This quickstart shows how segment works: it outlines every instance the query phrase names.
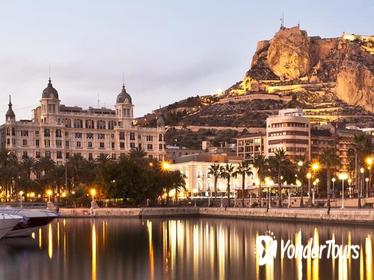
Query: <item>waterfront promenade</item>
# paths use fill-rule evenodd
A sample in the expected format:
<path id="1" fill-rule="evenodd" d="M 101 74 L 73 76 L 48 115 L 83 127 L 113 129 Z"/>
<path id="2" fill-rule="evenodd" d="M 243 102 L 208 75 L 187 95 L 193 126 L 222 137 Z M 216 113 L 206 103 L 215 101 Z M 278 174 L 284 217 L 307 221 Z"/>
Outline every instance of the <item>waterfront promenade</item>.
<path id="1" fill-rule="evenodd" d="M 374 209 L 359 209 L 355 208 L 337 209 L 332 208 L 328 215 L 326 208 L 272 208 L 268 210 L 265 208 L 224 208 L 184 207 L 164 207 L 162 208 L 100 208 L 92 210 L 85 208 L 60 208 L 60 213 L 61 217 L 113 217 L 136 218 L 159 218 L 182 217 L 205 217 L 228 218 L 270 221 L 305 222 L 319 223 L 350 224 L 356 224 L 374 226 Z"/>

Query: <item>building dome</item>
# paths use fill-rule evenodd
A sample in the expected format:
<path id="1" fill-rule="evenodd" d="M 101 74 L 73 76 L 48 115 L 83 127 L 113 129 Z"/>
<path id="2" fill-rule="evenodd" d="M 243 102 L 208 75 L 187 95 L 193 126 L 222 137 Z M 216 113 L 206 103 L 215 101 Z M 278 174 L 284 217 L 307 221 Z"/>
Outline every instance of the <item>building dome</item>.
<path id="1" fill-rule="evenodd" d="M 12 108 L 11 98 L 9 95 L 9 100 L 8 109 L 6 113 L 6 119 L 9 120 L 11 119 L 15 119 L 15 114 Z"/>
<path id="2" fill-rule="evenodd" d="M 58 99 L 58 93 L 56 89 L 52 86 L 51 80 L 50 78 L 47 86 L 44 90 L 43 89 L 42 98 L 51 98 Z"/>
<path id="3" fill-rule="evenodd" d="M 132 100 L 131 96 L 127 93 L 124 83 L 122 89 L 122 91 L 118 94 L 117 98 L 116 103 L 127 103 L 132 104 Z"/>

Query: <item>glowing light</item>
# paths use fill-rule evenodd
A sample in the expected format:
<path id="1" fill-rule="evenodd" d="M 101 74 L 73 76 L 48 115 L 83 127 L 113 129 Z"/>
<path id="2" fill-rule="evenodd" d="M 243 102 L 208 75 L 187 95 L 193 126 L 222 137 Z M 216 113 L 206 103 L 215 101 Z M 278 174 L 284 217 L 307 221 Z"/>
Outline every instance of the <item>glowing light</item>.
<path id="1" fill-rule="evenodd" d="M 154 252 L 152 236 L 152 222 L 148 220 L 147 221 L 147 226 L 149 241 L 149 256 L 150 274 L 150 278 L 151 280 L 154 279 Z"/>
<path id="2" fill-rule="evenodd" d="M 170 162 L 166 161 L 162 161 L 161 166 L 162 170 L 167 171 L 169 171 L 171 167 L 171 166 Z"/>
<path id="3" fill-rule="evenodd" d="M 310 172 L 309 171 L 306 175 L 307 179 L 311 179 L 312 176 Z"/>
<path id="4" fill-rule="evenodd" d="M 49 224 L 48 229 L 48 255 L 51 260 L 53 256 L 53 241 L 52 228 L 51 224 Z"/>
<path id="5" fill-rule="evenodd" d="M 94 223 L 92 226 L 92 237 L 91 235 L 92 241 L 92 261 L 92 280 L 96 280 L 97 279 L 96 275 L 97 267 L 97 251 L 96 234 L 96 226 Z"/>
<path id="6" fill-rule="evenodd" d="M 340 180 L 344 180 L 348 179 L 348 174 L 343 172 L 339 174 L 338 177 Z"/>
<path id="7" fill-rule="evenodd" d="M 317 162 L 313 162 L 315 163 L 312 163 L 311 167 L 314 172 L 317 172 L 320 168 L 320 164 Z"/>

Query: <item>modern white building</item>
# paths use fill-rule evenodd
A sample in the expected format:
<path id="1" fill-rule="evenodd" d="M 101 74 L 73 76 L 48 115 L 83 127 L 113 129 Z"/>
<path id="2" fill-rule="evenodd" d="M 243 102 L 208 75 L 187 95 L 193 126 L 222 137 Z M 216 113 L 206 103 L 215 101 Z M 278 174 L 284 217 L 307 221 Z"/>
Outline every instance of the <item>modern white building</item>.
<path id="1" fill-rule="evenodd" d="M 302 109 L 283 109 L 285 110 L 280 110 L 278 115 L 268 117 L 266 121 L 266 132 L 265 153 L 267 157 L 272 156 L 277 149 L 281 149 L 285 150 L 287 155 L 292 159 L 298 159 L 302 158 L 306 160 L 310 160 L 311 156 L 310 122 L 308 118 L 303 115 Z"/>
<path id="2" fill-rule="evenodd" d="M 218 164 L 223 167 L 227 164 L 231 164 L 236 170 L 241 160 L 236 158 L 231 158 L 225 155 L 201 154 L 196 154 L 194 155 L 190 155 L 178 158 L 175 164 L 171 164 L 171 170 L 178 170 L 186 177 L 186 190 L 191 196 L 198 197 L 208 197 L 209 195 L 213 196 L 214 188 L 214 176 L 209 174 L 209 168 L 214 164 Z M 242 191 L 242 176 L 231 177 L 230 187 L 233 193 Z M 255 185 L 257 177 L 257 173 L 255 169 L 252 169 L 253 175 L 249 176 L 246 176 L 245 185 L 246 190 L 257 188 Z M 225 196 L 227 188 L 227 179 L 219 177 L 217 185 L 217 191 L 219 196 Z"/>
<path id="3" fill-rule="evenodd" d="M 131 96 L 127 92 L 124 84 L 121 91 L 117 96 L 115 108 L 91 108 L 85 109 L 75 106 L 66 106 L 61 103 L 58 92 L 53 86 L 50 78 L 47 87 L 43 90 L 39 106 L 34 109 L 32 120 L 22 120 L 16 121 L 16 116 L 12 108 L 11 100 L 9 100 L 5 123 L 0 128 L 0 145 L 2 149 L 6 149 L 14 153 L 20 160 L 24 157 L 39 158 L 43 157 L 51 159 L 58 163 L 64 163 L 66 159 L 73 155 L 80 155 L 89 160 L 93 160 L 102 155 L 115 159 L 135 148 L 144 150 L 149 157 L 163 160 L 165 155 L 165 145 L 164 138 L 165 126 L 161 116 L 157 121 L 157 127 L 151 128 L 137 126 L 134 121 L 133 114 L 133 105 Z"/>

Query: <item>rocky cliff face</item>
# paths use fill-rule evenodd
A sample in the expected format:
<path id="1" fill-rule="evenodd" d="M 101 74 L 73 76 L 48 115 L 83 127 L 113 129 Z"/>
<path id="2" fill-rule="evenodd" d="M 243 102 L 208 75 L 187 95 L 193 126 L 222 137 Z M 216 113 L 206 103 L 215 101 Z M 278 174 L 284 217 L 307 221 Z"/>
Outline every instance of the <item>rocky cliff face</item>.
<path id="1" fill-rule="evenodd" d="M 336 99 L 353 106 L 359 106 L 368 111 L 374 112 L 374 36 L 344 35 L 338 38 L 324 39 L 317 37 L 308 37 L 307 33 L 297 27 L 292 28 L 281 28 L 270 41 L 263 41 L 259 43 L 250 68 L 241 83 L 230 91 L 230 95 L 237 95 L 250 94 L 254 92 L 261 93 L 272 93 L 293 94 L 300 95 L 311 94 L 310 88 L 323 90 L 324 84 L 334 85 L 328 89 L 335 94 Z M 302 96 L 302 100 L 309 97 Z"/>
<path id="2" fill-rule="evenodd" d="M 309 116 L 312 122 L 344 121 L 350 124 L 359 125 L 374 126 L 374 36 L 364 36 L 344 34 L 340 37 L 327 39 L 316 36 L 312 37 L 298 27 L 282 28 L 271 39 L 258 42 L 256 51 L 253 57 L 250 68 L 245 74 L 243 79 L 219 95 L 195 97 L 192 103 L 190 98 L 162 108 L 167 124 L 179 126 L 231 126 L 262 127 L 267 116 L 274 114 L 280 109 L 298 107 L 304 108 L 304 113 Z"/>

